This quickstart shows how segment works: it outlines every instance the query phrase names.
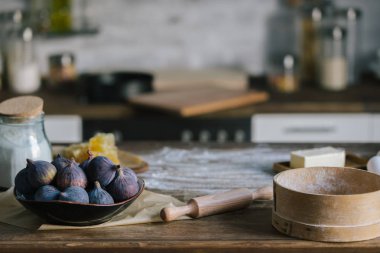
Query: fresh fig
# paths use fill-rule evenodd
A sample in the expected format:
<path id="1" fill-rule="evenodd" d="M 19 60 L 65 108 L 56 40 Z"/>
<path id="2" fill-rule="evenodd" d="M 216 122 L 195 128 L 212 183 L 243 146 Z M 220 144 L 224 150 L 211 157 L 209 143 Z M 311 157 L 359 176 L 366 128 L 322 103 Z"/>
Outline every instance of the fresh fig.
<path id="1" fill-rule="evenodd" d="M 28 179 L 32 187 L 37 188 L 41 187 L 41 186 L 50 184 L 53 180 L 56 175 L 57 171 L 56 167 L 52 164 L 46 161 L 34 161 L 30 159 L 27 159 L 27 165 L 26 169 L 28 174 Z"/>
<path id="2" fill-rule="evenodd" d="M 57 200 L 60 194 L 60 191 L 55 187 L 51 185 L 46 185 L 41 187 L 35 192 L 34 196 L 34 200 L 39 201 L 48 201 Z"/>
<path id="3" fill-rule="evenodd" d="M 24 195 L 33 195 L 35 190 L 35 189 L 30 183 L 28 179 L 28 176 L 27 169 L 25 168 L 18 172 L 15 178 L 15 185 L 16 191 Z"/>
<path id="4" fill-rule="evenodd" d="M 137 180 L 137 178 L 134 172 L 128 168 L 119 168 L 117 171 L 115 178 L 107 187 L 107 190 L 113 198 L 115 202 L 118 202 L 123 201 L 133 196 L 138 192 L 139 188 Z"/>
<path id="5" fill-rule="evenodd" d="M 95 181 L 94 186 L 94 188 L 88 193 L 89 197 L 89 202 L 93 204 L 113 204 L 114 202 L 113 198 L 112 197 L 108 192 L 103 189 L 98 181 Z"/>
<path id="6" fill-rule="evenodd" d="M 76 186 L 71 186 L 64 190 L 66 191 L 61 192 L 59 196 L 59 200 L 66 201 L 82 203 L 87 204 L 89 203 L 89 198 L 87 193 L 82 187 Z"/>
<path id="7" fill-rule="evenodd" d="M 102 187 L 105 187 L 114 179 L 116 172 L 117 169 L 120 168 L 120 165 L 115 165 L 111 160 L 104 156 L 97 156 L 92 159 L 89 164 L 87 170 L 86 169 L 88 179 L 92 182 L 97 181 L 99 182 Z"/>
<path id="8" fill-rule="evenodd" d="M 88 159 L 87 159 L 80 164 L 79 167 L 83 169 L 84 172 L 85 170 L 85 174 L 88 168 L 88 166 L 90 162 L 94 157 L 90 150 L 87 151 L 88 155 Z"/>
<path id="9" fill-rule="evenodd" d="M 59 189 L 63 190 L 71 186 L 78 186 L 84 188 L 87 186 L 87 178 L 85 174 L 75 161 L 73 158 L 72 160 L 70 160 L 66 167 L 63 168 L 58 171 L 56 179 L 56 184 Z"/>
<path id="10" fill-rule="evenodd" d="M 62 157 L 59 153 L 57 156 L 51 163 L 56 167 L 57 171 L 57 172 L 64 168 L 71 162 L 70 159 L 68 159 L 64 157 Z"/>

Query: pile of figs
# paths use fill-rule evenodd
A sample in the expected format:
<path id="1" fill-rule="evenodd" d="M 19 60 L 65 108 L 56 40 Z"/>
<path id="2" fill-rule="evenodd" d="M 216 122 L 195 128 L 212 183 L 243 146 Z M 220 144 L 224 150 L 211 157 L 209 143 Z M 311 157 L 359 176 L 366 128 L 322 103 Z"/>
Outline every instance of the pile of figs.
<path id="1" fill-rule="evenodd" d="M 99 156 L 93 157 L 89 152 L 89 158 L 85 161 L 79 164 L 73 159 L 68 159 L 58 155 L 51 163 L 46 161 L 34 161 L 27 158 L 27 163 L 26 168 L 22 169 L 15 177 L 15 188 L 17 192 L 23 198 L 28 200 L 45 201 L 67 201 L 88 204 L 111 204 L 120 202 L 128 199 L 138 193 L 139 189 L 138 180 L 133 170 L 114 164 L 111 160 L 104 156 Z"/>

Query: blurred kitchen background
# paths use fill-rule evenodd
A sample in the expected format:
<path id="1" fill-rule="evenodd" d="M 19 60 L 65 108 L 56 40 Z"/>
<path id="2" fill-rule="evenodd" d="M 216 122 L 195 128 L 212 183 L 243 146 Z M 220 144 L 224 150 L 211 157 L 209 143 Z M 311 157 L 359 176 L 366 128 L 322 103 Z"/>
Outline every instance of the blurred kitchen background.
<path id="1" fill-rule="evenodd" d="M 36 94 L 45 99 L 46 126 L 49 137 L 54 143 L 79 142 L 100 131 L 115 133 L 119 141 L 140 140 L 155 140 L 217 142 L 380 142 L 380 25 L 377 17 L 380 10 L 380 1 L 376 0 L 314 0 L 202 0 L 112 0 L 108 1 L 92 0 L 0 0 L 1 69 L 1 99 L 21 94 Z M 203 103 L 206 109 L 187 117 L 175 106 L 165 104 L 166 100 L 184 100 L 199 96 L 205 88 L 215 90 L 208 100 L 218 102 L 220 109 L 208 111 L 209 107 Z M 239 103 L 253 92 L 267 94 L 265 98 L 250 98 L 248 103 Z M 234 98 L 236 108 L 228 101 L 220 98 Z"/>

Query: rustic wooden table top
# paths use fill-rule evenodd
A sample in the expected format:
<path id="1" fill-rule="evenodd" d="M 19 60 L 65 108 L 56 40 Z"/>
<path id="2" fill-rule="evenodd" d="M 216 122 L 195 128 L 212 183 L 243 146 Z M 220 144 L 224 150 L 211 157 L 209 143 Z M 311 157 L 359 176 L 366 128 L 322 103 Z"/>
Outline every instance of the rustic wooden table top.
<path id="1" fill-rule="evenodd" d="M 278 233 L 271 225 L 271 202 L 262 202 L 256 201 L 249 208 L 224 214 L 192 220 L 178 221 L 167 223 L 146 224 L 81 230 L 30 231 L 9 225 L 0 223 L 0 252 L 84 252 L 102 252 L 106 249 L 112 252 L 270 252 L 380 252 L 380 238 L 363 242 L 347 243 L 323 243 L 294 239 Z M 147 189 L 172 194 L 181 199 L 186 200 L 194 196 L 226 190 L 236 187 L 247 187 L 254 189 L 271 183 L 274 174 L 271 169 L 272 163 L 287 159 L 291 150 L 313 147 L 312 145 L 298 145 L 235 144 L 213 145 L 165 143 L 131 143 L 122 147 L 139 154 L 150 163 L 150 170 L 140 175 L 147 183 Z M 362 156 L 370 156 L 374 154 L 380 149 L 380 145 L 369 144 L 353 145 L 335 145 Z"/>

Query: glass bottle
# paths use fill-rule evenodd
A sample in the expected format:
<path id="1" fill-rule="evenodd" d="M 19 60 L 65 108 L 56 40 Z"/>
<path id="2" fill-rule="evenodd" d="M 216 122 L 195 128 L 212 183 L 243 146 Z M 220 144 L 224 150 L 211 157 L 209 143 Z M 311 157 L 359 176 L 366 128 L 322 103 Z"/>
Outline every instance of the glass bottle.
<path id="1" fill-rule="evenodd" d="M 30 27 L 26 27 L 14 38 L 10 41 L 7 52 L 7 67 L 9 87 L 10 90 L 15 93 L 22 94 L 32 93 L 36 91 L 40 88 L 41 83 L 39 70 L 38 63 L 36 59 L 33 40 L 33 33 Z"/>
<path id="2" fill-rule="evenodd" d="M 356 8 L 348 8 L 346 9 L 342 9 L 338 11 L 337 20 L 338 18 L 338 24 L 345 27 L 347 34 L 346 38 L 347 42 L 346 53 L 347 57 L 348 71 L 348 84 L 352 85 L 357 83 L 360 72 L 360 66 L 359 61 L 360 51 L 361 25 L 361 17 L 362 15 L 360 10 Z"/>
<path id="3" fill-rule="evenodd" d="M 44 113 L 42 112 L 37 115 L 29 117 L 11 116 L 0 116 L 0 176 L 0 187 L 7 188 L 11 187 L 14 183 L 14 179 L 17 173 L 26 166 L 26 159 L 51 161 L 52 157 L 52 152 L 50 143 L 46 135 L 44 125 Z"/>
<path id="4" fill-rule="evenodd" d="M 347 65 L 346 46 L 346 34 L 345 29 L 337 25 L 331 27 L 327 27 L 322 30 L 322 42 L 320 64 L 319 70 L 320 78 L 319 76 L 320 83 L 323 88 L 327 90 L 337 91 L 345 89 L 347 85 L 347 71 L 348 63 Z"/>
<path id="5" fill-rule="evenodd" d="M 62 33 L 63 32 L 68 32 L 72 30 L 71 4 L 72 6 L 71 0 L 53 0 L 49 3 L 51 4 L 50 9 L 50 32 Z"/>
<path id="6" fill-rule="evenodd" d="M 328 0 L 314 1 L 316 0 L 311 0 L 309 1 L 304 1 L 300 8 L 299 28 L 300 30 L 299 38 L 300 42 L 300 75 L 303 82 L 308 83 L 314 83 L 317 81 L 318 71 L 318 58 L 321 48 L 321 44 L 320 31 L 325 24 L 330 22 L 331 11 L 335 8 L 332 2 Z"/>

